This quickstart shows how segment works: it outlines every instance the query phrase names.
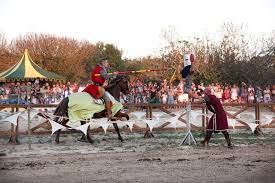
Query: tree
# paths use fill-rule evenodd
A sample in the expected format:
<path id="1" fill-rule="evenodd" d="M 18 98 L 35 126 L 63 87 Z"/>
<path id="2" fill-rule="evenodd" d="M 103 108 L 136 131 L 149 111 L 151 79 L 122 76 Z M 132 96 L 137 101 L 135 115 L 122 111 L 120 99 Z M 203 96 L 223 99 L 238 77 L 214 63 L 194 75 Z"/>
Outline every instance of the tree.
<path id="1" fill-rule="evenodd" d="M 107 58 L 109 61 L 111 69 L 111 71 L 125 71 L 126 67 L 125 62 L 122 58 L 122 51 L 112 44 L 105 44 L 102 42 L 98 42 L 97 44 L 96 42 L 95 48 L 84 61 L 85 66 L 86 78 L 87 80 L 90 76 L 90 73 L 91 71 L 102 58 Z"/>

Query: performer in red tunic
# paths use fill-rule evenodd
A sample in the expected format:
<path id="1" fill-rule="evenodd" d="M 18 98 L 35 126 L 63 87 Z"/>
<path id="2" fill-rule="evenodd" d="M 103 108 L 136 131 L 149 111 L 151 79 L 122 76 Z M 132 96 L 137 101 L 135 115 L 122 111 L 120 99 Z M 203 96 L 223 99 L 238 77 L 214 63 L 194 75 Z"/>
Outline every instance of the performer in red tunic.
<path id="1" fill-rule="evenodd" d="M 97 64 L 95 68 L 92 70 L 91 75 L 91 79 L 93 83 L 85 88 L 83 91 L 89 93 L 92 97 L 97 98 L 103 98 L 105 103 L 105 108 L 107 112 L 107 116 L 109 120 L 113 120 L 111 108 L 112 107 L 112 103 L 109 95 L 111 95 L 105 92 L 104 87 L 107 87 L 108 85 L 108 79 L 112 77 L 114 75 L 109 75 L 108 72 L 109 64 L 108 59 L 104 58 L 105 59 L 101 59 L 99 64 Z M 103 93 L 104 94 L 100 97 L 98 96 Z M 101 74 L 98 76 L 96 76 L 96 74 Z M 112 73 L 115 74 L 116 74 L 116 72 Z"/>
<path id="2" fill-rule="evenodd" d="M 207 146 L 209 141 L 211 137 L 213 132 L 216 133 L 221 132 L 223 133 L 226 140 L 229 148 L 232 148 L 231 140 L 230 139 L 228 131 L 227 133 L 228 126 L 227 117 L 222 105 L 220 101 L 215 95 L 211 95 L 211 90 L 208 86 L 204 91 L 205 97 L 204 95 L 204 100 L 206 103 L 208 110 L 209 110 L 214 113 L 209 122 L 206 133 L 205 138 L 202 142 L 203 146 Z"/>

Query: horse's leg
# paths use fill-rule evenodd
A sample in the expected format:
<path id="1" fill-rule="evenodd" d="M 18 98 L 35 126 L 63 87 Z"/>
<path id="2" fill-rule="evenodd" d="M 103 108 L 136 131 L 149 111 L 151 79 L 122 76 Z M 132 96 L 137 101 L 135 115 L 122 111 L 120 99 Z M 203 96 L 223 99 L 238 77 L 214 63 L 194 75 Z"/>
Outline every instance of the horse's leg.
<path id="1" fill-rule="evenodd" d="M 95 141 L 91 138 L 89 130 L 90 129 L 90 125 L 87 130 L 87 139 L 89 143 L 93 144 L 94 142 Z"/>
<path id="2" fill-rule="evenodd" d="M 113 125 L 117 133 L 118 137 L 118 139 L 122 142 L 124 142 L 123 138 L 121 137 L 119 129 L 117 123 L 113 123 Z"/>
<path id="3" fill-rule="evenodd" d="M 94 114 L 93 117 L 95 119 L 102 118 L 106 117 L 106 110 L 104 110 L 100 112 Z"/>
<path id="4" fill-rule="evenodd" d="M 82 142 L 87 142 L 87 138 L 86 138 L 85 134 L 82 133 L 82 137 L 78 140 Z M 81 125 L 84 125 L 86 123 L 84 121 L 80 121 Z"/>
<path id="5" fill-rule="evenodd" d="M 120 111 L 118 111 L 114 116 L 121 120 L 122 117 L 125 117 L 128 121 L 129 119 L 129 115 L 127 113 L 123 113 Z"/>
<path id="6" fill-rule="evenodd" d="M 56 133 L 56 137 L 55 140 L 56 144 L 59 144 L 60 143 L 59 138 L 61 130 L 60 128 Z"/>
<path id="7" fill-rule="evenodd" d="M 56 132 L 56 136 L 55 140 L 56 144 L 59 144 L 60 143 L 59 139 L 61 131 L 61 129 L 60 129 Z M 63 125 L 67 123 L 63 120 L 65 119 L 61 119 L 60 124 Z M 57 122 L 59 119 L 58 117 L 57 117 L 53 120 Z"/>
<path id="8" fill-rule="evenodd" d="M 69 117 L 67 113 L 69 100 L 67 96 L 66 98 L 65 98 L 61 101 L 57 107 L 54 112 L 54 115 L 59 116 Z M 68 121 L 69 120 L 62 119 L 64 118 L 57 117 L 53 120 L 59 123 L 60 124 L 65 126 Z M 57 144 L 60 143 L 59 138 L 61 130 L 61 129 L 56 132 L 56 136 L 55 141 Z M 42 116 L 44 116 L 43 113 Z M 47 116 L 46 117 L 47 119 Z"/>

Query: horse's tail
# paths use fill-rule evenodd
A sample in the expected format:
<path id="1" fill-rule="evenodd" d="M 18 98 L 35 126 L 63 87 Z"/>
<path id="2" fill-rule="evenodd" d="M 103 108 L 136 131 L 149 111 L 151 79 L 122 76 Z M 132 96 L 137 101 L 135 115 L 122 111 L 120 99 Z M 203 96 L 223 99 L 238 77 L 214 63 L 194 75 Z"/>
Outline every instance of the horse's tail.
<path id="1" fill-rule="evenodd" d="M 55 117 L 54 121 L 58 122 L 58 123 L 62 124 L 68 121 L 67 116 L 68 118 L 68 108 L 69 98 L 67 97 L 65 98 L 59 103 L 54 112 L 54 115 L 58 116 L 56 117 Z M 67 118 L 65 119 L 61 118 L 63 117 Z"/>

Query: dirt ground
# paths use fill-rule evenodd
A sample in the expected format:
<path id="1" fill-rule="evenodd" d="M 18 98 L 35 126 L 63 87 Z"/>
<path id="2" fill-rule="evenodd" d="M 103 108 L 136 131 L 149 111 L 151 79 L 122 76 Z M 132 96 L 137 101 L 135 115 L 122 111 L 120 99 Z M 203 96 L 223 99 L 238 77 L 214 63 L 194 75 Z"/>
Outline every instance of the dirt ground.
<path id="1" fill-rule="evenodd" d="M 184 136 L 184 132 L 163 132 L 155 133 L 155 138 L 144 139 L 143 134 L 133 133 L 122 133 L 125 143 L 120 143 L 117 139 L 116 133 L 98 134 L 94 136 L 95 142 L 93 145 L 78 141 L 80 134 L 67 135 L 63 134 L 61 140 L 64 142 L 58 145 L 53 142 L 54 138 L 47 135 L 32 137 L 32 150 L 28 150 L 27 137 L 20 137 L 21 144 L 17 145 L 7 144 L 8 139 L 0 139 L 0 182 L 6 183 L 11 182 L 74 182 L 172 182 L 245 182 L 249 183 L 258 182 L 275 182 L 275 134 L 274 130 L 265 130 L 263 136 L 256 137 L 248 130 L 235 130 L 230 132 L 234 145 L 234 149 L 227 149 L 223 135 L 215 133 L 208 148 L 187 145 L 178 146 Z M 198 141 L 202 140 L 202 136 L 200 132 L 194 132 L 194 136 Z"/>

